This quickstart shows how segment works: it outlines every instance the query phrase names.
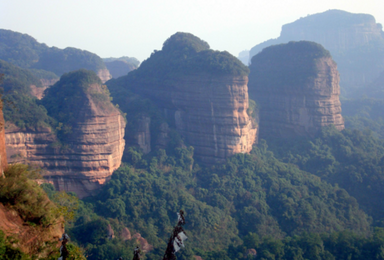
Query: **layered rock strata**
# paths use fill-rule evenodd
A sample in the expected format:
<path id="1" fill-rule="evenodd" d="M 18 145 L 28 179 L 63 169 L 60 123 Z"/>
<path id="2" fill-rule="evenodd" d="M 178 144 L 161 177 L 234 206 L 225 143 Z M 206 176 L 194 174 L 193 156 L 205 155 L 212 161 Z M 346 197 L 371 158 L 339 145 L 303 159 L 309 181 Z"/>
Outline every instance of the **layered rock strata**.
<path id="1" fill-rule="evenodd" d="M 265 49 L 252 59 L 249 87 L 251 98 L 257 100 L 260 107 L 260 138 L 274 137 L 312 136 L 322 127 L 333 124 L 339 130 L 344 129 L 344 123 L 341 113 L 341 105 L 339 99 L 340 90 L 339 83 L 339 75 L 336 64 L 332 59 L 329 53 L 320 45 L 305 41 L 272 46 Z"/>
<path id="2" fill-rule="evenodd" d="M 3 113 L 3 104 L 1 100 L 0 101 L 0 175 L 7 166 L 7 156 L 6 151 L 5 132 L 5 125 Z"/>
<path id="3" fill-rule="evenodd" d="M 15 127 L 9 127 L 6 131 L 5 137 L 7 149 L 8 159 L 10 163 L 22 162 L 39 166 L 44 170 L 44 178 L 53 184 L 57 190 L 62 190 L 75 192 L 80 198 L 92 195 L 112 174 L 121 164 L 121 160 L 125 145 L 124 136 L 125 121 L 117 110 L 115 113 L 106 115 L 100 114 L 85 116 L 77 125 L 74 129 L 71 140 L 68 140 L 69 147 L 62 147 L 58 142 L 57 138 L 52 132 L 50 128 L 42 128 L 35 130 L 22 130 Z"/>
<path id="4" fill-rule="evenodd" d="M 253 47 L 250 52 L 249 58 L 251 62 L 253 56 L 260 52 L 265 48 L 269 46 L 292 41 L 299 41 L 303 40 L 316 42 L 322 45 L 331 52 L 332 56 L 337 63 L 341 76 L 341 85 L 347 92 L 357 88 L 360 88 L 372 82 L 384 69 L 384 33 L 382 30 L 382 25 L 376 22 L 374 16 L 367 14 L 354 14 L 339 10 L 329 10 L 325 12 L 311 15 L 282 26 L 281 34 L 278 38 L 268 40 Z"/>
<path id="5" fill-rule="evenodd" d="M 248 105 L 248 79 L 246 76 L 242 77 L 202 75 L 191 75 L 182 78 L 175 83 L 168 85 L 157 86 L 153 88 L 149 86 L 143 86 L 141 93 L 145 96 L 149 97 L 154 100 L 164 110 L 167 117 L 174 121 L 176 128 L 181 135 L 185 137 L 186 142 L 194 147 L 194 157 L 207 164 L 218 163 L 223 163 L 229 157 L 237 153 L 246 153 L 250 152 L 257 138 L 257 125 L 252 120 L 247 113 Z"/>
<path id="6" fill-rule="evenodd" d="M 72 117 L 76 120 L 70 124 L 70 133 L 59 139 L 50 127 L 37 127 L 33 129 L 20 129 L 11 124 L 6 129 L 6 140 L 8 160 L 12 163 L 17 162 L 25 162 L 39 166 L 44 170 L 44 178 L 55 185 L 55 189 L 76 192 L 80 198 L 94 194 L 99 187 L 103 184 L 120 165 L 125 145 L 124 136 L 126 123 L 119 110 L 114 107 L 108 99 L 96 75 L 81 71 L 66 75 L 67 79 L 48 89 L 52 91 L 61 90 L 68 92 L 77 91 L 73 96 L 67 95 L 63 101 L 78 106 L 71 111 L 65 110 L 68 114 L 78 113 Z M 95 83 L 85 86 L 76 86 L 76 81 L 65 82 L 70 78 L 77 74 L 80 83 L 86 77 L 96 78 L 99 83 Z M 43 99 L 43 103 L 57 94 L 62 97 L 62 92 L 52 93 Z M 63 102 L 58 108 L 65 107 Z M 54 106 L 59 101 L 54 99 Z M 65 90 L 72 87 L 74 90 Z"/>

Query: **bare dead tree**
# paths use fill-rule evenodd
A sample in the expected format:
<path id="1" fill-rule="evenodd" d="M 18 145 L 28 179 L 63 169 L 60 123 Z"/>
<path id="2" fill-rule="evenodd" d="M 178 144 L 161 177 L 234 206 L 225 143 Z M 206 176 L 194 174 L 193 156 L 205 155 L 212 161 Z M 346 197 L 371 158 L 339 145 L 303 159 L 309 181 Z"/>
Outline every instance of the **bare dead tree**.
<path id="1" fill-rule="evenodd" d="M 178 220 L 177 224 L 174 228 L 172 233 L 169 239 L 166 251 L 163 257 L 163 260 L 176 260 L 176 258 L 175 253 L 181 249 L 181 247 L 184 247 L 184 242 L 187 238 L 186 234 L 182 226 L 185 224 L 184 212 L 185 211 L 181 210 L 178 214 Z"/>

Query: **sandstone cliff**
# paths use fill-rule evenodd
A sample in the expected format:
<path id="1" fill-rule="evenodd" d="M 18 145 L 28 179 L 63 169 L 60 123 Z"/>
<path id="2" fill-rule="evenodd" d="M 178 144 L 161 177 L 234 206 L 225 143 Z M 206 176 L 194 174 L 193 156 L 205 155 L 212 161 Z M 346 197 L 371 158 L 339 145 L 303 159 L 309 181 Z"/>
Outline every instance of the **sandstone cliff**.
<path id="1" fill-rule="evenodd" d="M 106 68 L 102 69 L 99 69 L 97 73 L 98 76 L 102 82 L 103 83 L 104 83 L 112 78 L 112 77 L 108 69 Z"/>
<path id="2" fill-rule="evenodd" d="M 143 62 L 139 68 L 116 80 L 111 80 L 108 85 L 114 98 L 123 110 L 126 109 L 127 99 L 122 97 L 127 89 L 143 97 L 148 98 L 154 102 L 167 120 L 168 125 L 163 123 L 158 126 L 157 140 L 151 140 L 152 146 L 162 147 L 166 146 L 167 140 L 168 126 L 174 129 L 183 137 L 186 144 L 194 147 L 194 158 L 203 163 L 208 164 L 222 163 L 229 157 L 237 153 L 246 153 L 251 151 L 253 145 L 256 141 L 257 123 L 246 113 L 249 106 L 248 95 L 248 69 L 237 59 L 228 53 L 210 50 L 208 44 L 195 36 L 185 33 L 176 33 L 165 42 L 161 51 L 154 52 L 149 59 Z M 140 131 L 143 138 L 145 131 Z"/>
<path id="3" fill-rule="evenodd" d="M 200 75 L 191 75 L 178 80 L 178 82 L 174 84 L 159 86 L 158 84 L 155 89 L 150 86 L 143 86 L 143 95 L 151 98 L 164 110 L 169 119 L 174 122 L 177 130 L 184 137 L 186 142 L 194 147 L 194 157 L 205 163 L 223 163 L 229 157 L 237 153 L 247 153 L 251 151 L 252 147 L 256 140 L 257 127 L 247 113 L 248 105 L 248 77 L 243 77 Z"/>
<path id="4" fill-rule="evenodd" d="M 5 124 L 3 114 L 3 103 L 0 99 L 0 175 L 7 166 L 7 156 L 6 152 L 5 133 Z"/>
<path id="5" fill-rule="evenodd" d="M 360 88 L 374 80 L 384 69 L 384 35 L 381 24 L 377 24 L 373 16 L 366 14 L 354 14 L 339 10 L 330 10 L 325 12 L 307 16 L 299 19 L 289 24 L 283 25 L 280 36 L 276 39 L 272 39 L 257 45 L 250 50 L 250 59 L 264 48 L 276 44 L 302 40 L 311 41 L 319 43 L 331 52 L 332 56 L 337 63 L 341 76 L 341 86 L 346 95 L 353 89 Z"/>
<path id="6" fill-rule="evenodd" d="M 339 83 L 339 75 L 336 64 L 332 59 L 329 53 L 320 45 L 315 43 L 302 41 L 272 46 L 265 49 L 260 53 L 252 58 L 249 87 L 251 98 L 256 100 L 260 106 L 260 137 L 290 137 L 299 135 L 310 136 L 316 133 L 323 126 L 334 124 L 341 131 L 344 127 L 344 122 L 341 113 L 341 105 L 339 99 L 340 90 Z"/>
<path id="7" fill-rule="evenodd" d="M 110 103 L 109 98 L 96 75 L 88 71 L 82 70 L 65 74 L 58 83 L 51 87 L 42 101 L 50 114 L 59 122 L 54 133 L 50 127 L 40 127 L 21 129 L 11 125 L 6 130 L 6 140 L 9 162 L 25 161 L 37 165 L 47 171 L 44 177 L 55 185 L 56 189 L 75 192 L 81 197 L 92 195 L 98 187 L 108 179 L 114 170 L 120 166 L 121 160 L 125 145 L 124 136 L 125 120 L 117 109 Z"/>

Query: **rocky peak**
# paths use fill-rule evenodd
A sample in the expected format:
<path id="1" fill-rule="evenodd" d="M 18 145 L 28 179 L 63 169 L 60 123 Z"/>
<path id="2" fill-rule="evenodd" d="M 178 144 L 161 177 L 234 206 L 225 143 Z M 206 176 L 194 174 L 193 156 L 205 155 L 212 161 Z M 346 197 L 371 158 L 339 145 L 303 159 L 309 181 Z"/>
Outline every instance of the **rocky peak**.
<path id="1" fill-rule="evenodd" d="M 288 137 L 300 135 L 313 135 L 323 126 L 334 124 L 337 129 L 342 130 L 344 126 L 339 98 L 340 91 L 339 82 L 339 75 L 336 64 L 332 59 L 329 53 L 321 45 L 311 42 L 302 41 L 272 46 L 265 49 L 260 53 L 252 58 L 249 87 L 250 96 L 257 101 L 260 106 L 260 138 L 271 137 Z"/>
<path id="2" fill-rule="evenodd" d="M 46 170 L 45 178 L 54 184 L 57 190 L 73 191 L 81 197 L 92 195 L 99 186 L 109 179 L 113 171 L 120 166 L 125 144 L 124 138 L 125 120 L 117 109 L 111 104 L 108 90 L 94 72 L 85 70 L 81 70 L 64 74 L 58 82 L 46 91 L 46 95 L 41 101 L 48 113 L 56 122 L 53 126 L 38 127 L 22 129 L 14 126 L 6 129 L 6 138 L 8 158 L 13 161 L 24 161 L 35 164 Z"/>
<path id="3" fill-rule="evenodd" d="M 375 19 L 372 15 L 366 14 L 356 14 L 338 10 L 329 10 L 325 12 L 306 16 L 288 24 L 282 26 L 282 31 L 278 38 L 268 40 L 253 47 L 250 52 L 250 61 L 254 55 L 259 53 L 266 47 L 291 41 L 311 41 L 319 43 L 329 50 L 337 64 L 341 77 L 341 84 L 344 95 L 347 95 L 356 89 L 371 83 L 384 69 L 384 35 L 381 24 L 376 23 Z"/>
<path id="4" fill-rule="evenodd" d="M 120 78 L 120 85 L 115 82 L 111 89 L 111 93 L 120 93 L 122 88 L 129 89 L 135 93 L 152 100 L 158 106 L 170 123 L 184 138 L 187 144 L 194 147 L 194 157 L 207 164 L 222 163 L 229 157 L 236 153 L 247 153 L 252 149 L 252 145 L 256 140 L 257 125 L 247 113 L 249 105 L 247 84 L 248 80 L 247 76 L 249 71 L 239 60 L 227 52 L 212 51 L 208 44 L 192 34 L 184 33 L 176 33 L 166 40 L 161 51 L 155 51 L 150 58 L 144 61 L 138 69 L 130 73 L 125 77 Z M 166 141 L 166 131 L 161 131 L 164 141 L 157 141 L 159 146 Z"/>

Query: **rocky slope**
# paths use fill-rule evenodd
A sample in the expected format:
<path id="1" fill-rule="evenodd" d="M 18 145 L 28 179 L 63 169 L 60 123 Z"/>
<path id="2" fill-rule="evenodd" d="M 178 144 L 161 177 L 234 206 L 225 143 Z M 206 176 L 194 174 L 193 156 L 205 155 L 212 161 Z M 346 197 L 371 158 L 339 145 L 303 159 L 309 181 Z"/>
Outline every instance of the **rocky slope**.
<path id="1" fill-rule="evenodd" d="M 81 70 L 64 75 L 58 83 L 51 87 L 42 101 L 49 114 L 59 122 L 56 128 L 56 132 L 51 131 L 51 127 L 38 127 L 21 129 L 11 124 L 6 130 L 6 141 L 9 162 L 25 161 L 37 165 L 46 170 L 44 177 L 55 185 L 56 189 L 76 192 L 81 197 L 93 194 L 97 188 L 107 180 L 115 169 L 120 166 L 121 160 L 125 145 L 124 136 L 125 121 L 121 114 L 109 101 L 109 97 L 95 73 L 89 71 Z"/>
<path id="2" fill-rule="evenodd" d="M 272 46 L 264 49 L 261 53 L 253 57 L 250 67 L 249 84 L 249 90 L 251 98 L 256 100 L 260 106 L 260 137 L 290 137 L 300 135 L 311 136 L 323 126 L 332 124 L 341 131 L 344 127 L 344 122 L 341 113 L 341 105 L 339 99 L 340 90 L 339 83 L 339 75 L 336 64 L 328 52 L 321 45 L 311 42 L 302 41 Z"/>
<path id="3" fill-rule="evenodd" d="M 256 141 L 257 128 L 256 123 L 247 113 L 248 105 L 248 95 L 247 78 L 248 70 L 241 62 L 228 53 L 211 51 L 207 43 L 190 34 L 178 33 L 170 37 L 165 43 L 162 50 L 154 53 L 148 60 L 144 61 L 138 69 L 115 81 L 110 82 L 109 87 L 115 100 L 124 111 L 123 105 L 127 101 L 120 98 L 123 90 L 128 88 L 134 92 L 155 102 L 159 109 L 172 127 L 183 137 L 186 144 L 194 147 L 194 158 L 206 164 L 222 163 L 229 157 L 236 153 L 248 153 Z M 163 123 L 162 128 L 156 130 L 161 136 L 162 141 L 155 140 L 160 147 L 166 138 L 166 127 Z"/>
<path id="4" fill-rule="evenodd" d="M 346 94 L 353 89 L 359 88 L 369 83 L 379 76 L 380 72 L 384 70 L 384 35 L 381 24 L 377 24 L 373 16 L 366 14 L 354 14 L 339 10 L 330 10 L 325 12 L 308 16 L 295 21 L 289 24 L 283 25 L 280 36 L 276 39 L 272 39 L 257 45 L 250 50 L 250 59 L 264 48 L 276 44 L 304 40 L 311 41 L 319 43 L 331 52 L 332 56 L 337 63 L 341 76 L 341 85 Z"/>

